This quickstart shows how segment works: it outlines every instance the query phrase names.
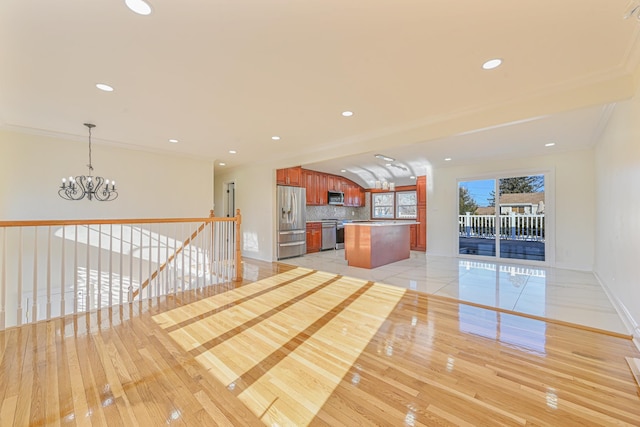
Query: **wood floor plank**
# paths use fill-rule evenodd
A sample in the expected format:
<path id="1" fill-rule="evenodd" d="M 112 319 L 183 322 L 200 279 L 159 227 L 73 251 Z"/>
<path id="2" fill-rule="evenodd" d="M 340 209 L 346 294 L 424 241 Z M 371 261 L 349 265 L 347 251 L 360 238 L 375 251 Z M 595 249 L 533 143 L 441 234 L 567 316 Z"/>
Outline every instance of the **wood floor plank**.
<path id="1" fill-rule="evenodd" d="M 329 426 L 375 425 L 390 426 L 560 425 L 565 426 L 640 425 L 640 389 L 625 358 L 640 358 L 640 353 L 629 339 L 600 332 L 431 297 L 413 291 L 312 270 L 245 259 L 256 279 L 186 291 L 80 315 L 0 331 L 0 426 L 145 426 L 149 425 L 220 426 L 296 425 Z"/>

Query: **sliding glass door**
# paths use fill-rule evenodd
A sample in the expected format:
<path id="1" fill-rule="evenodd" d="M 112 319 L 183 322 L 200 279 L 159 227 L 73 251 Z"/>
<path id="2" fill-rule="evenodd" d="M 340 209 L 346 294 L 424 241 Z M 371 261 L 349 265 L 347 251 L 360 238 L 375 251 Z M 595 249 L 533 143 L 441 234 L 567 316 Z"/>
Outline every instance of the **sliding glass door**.
<path id="1" fill-rule="evenodd" d="M 545 243 L 546 239 L 545 218 L 545 175 L 533 175 L 513 176 L 490 179 L 462 181 L 458 183 L 459 206 L 458 215 L 458 230 L 459 254 L 537 261 L 545 261 Z"/>

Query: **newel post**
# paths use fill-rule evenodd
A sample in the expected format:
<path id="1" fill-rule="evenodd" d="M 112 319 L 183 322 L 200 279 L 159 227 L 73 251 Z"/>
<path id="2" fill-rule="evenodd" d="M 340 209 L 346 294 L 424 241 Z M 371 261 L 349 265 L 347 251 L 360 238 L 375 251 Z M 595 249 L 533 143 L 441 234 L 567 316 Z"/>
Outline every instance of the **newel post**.
<path id="1" fill-rule="evenodd" d="M 240 209 L 236 209 L 235 226 L 235 261 L 236 259 L 235 266 L 234 281 L 242 281 L 242 267 L 241 244 L 241 214 Z"/>

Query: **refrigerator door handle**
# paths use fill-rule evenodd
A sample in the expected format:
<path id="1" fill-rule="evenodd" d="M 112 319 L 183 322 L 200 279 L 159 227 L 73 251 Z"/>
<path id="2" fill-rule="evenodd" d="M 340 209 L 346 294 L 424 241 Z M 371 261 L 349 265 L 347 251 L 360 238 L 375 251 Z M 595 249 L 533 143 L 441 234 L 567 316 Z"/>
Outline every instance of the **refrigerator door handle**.
<path id="1" fill-rule="evenodd" d="M 306 232 L 306 230 L 295 230 L 291 231 L 282 231 L 278 234 L 284 235 L 301 234 L 305 234 Z"/>

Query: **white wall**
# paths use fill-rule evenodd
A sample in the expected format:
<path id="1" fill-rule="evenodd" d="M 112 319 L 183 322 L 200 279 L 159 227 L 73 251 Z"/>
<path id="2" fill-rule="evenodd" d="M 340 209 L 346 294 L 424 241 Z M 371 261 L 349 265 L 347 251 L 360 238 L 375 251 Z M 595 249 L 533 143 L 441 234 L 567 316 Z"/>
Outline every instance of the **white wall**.
<path id="1" fill-rule="evenodd" d="M 87 201 L 68 201 L 59 197 L 57 193 L 62 177 L 88 174 L 88 141 L 70 141 L 48 137 L 0 131 L 0 220 L 115 218 L 202 217 L 206 217 L 213 205 L 213 162 L 171 155 L 130 150 L 93 143 L 92 161 L 95 175 L 116 180 L 119 191 L 119 198 L 110 202 Z"/>
<path id="2" fill-rule="evenodd" d="M 271 262 L 275 260 L 274 244 L 275 234 L 275 205 L 276 191 L 275 168 L 271 165 L 256 165 L 228 171 L 217 168 L 215 178 L 215 210 L 217 216 L 222 216 L 225 210 L 225 183 L 234 182 L 236 197 L 235 201 L 236 209 L 241 209 L 242 219 L 242 256 Z"/>
<path id="3" fill-rule="evenodd" d="M 548 252 L 552 265 L 565 268 L 592 271 L 594 255 L 595 198 L 593 188 L 595 180 L 593 150 L 582 150 L 531 158 L 527 157 L 515 159 L 484 162 L 455 167 L 444 167 L 430 171 L 427 176 L 427 249 L 430 254 L 456 256 L 457 222 L 458 208 L 457 179 L 474 179 L 503 173 L 508 174 L 515 172 L 546 171 L 551 172 L 551 178 L 545 185 L 545 202 L 547 213 L 555 207 L 555 218 L 547 218 L 547 228 L 555 228 L 555 242 Z M 555 264 L 552 258 L 555 251 Z"/>
<path id="4" fill-rule="evenodd" d="M 640 281 L 637 264 L 640 260 L 640 90 L 633 99 L 619 103 L 616 107 L 605 131 L 596 146 L 596 185 L 595 189 L 597 203 L 596 218 L 596 240 L 595 271 L 604 286 L 608 289 L 629 323 L 635 329 L 634 337 L 640 340 Z"/>

